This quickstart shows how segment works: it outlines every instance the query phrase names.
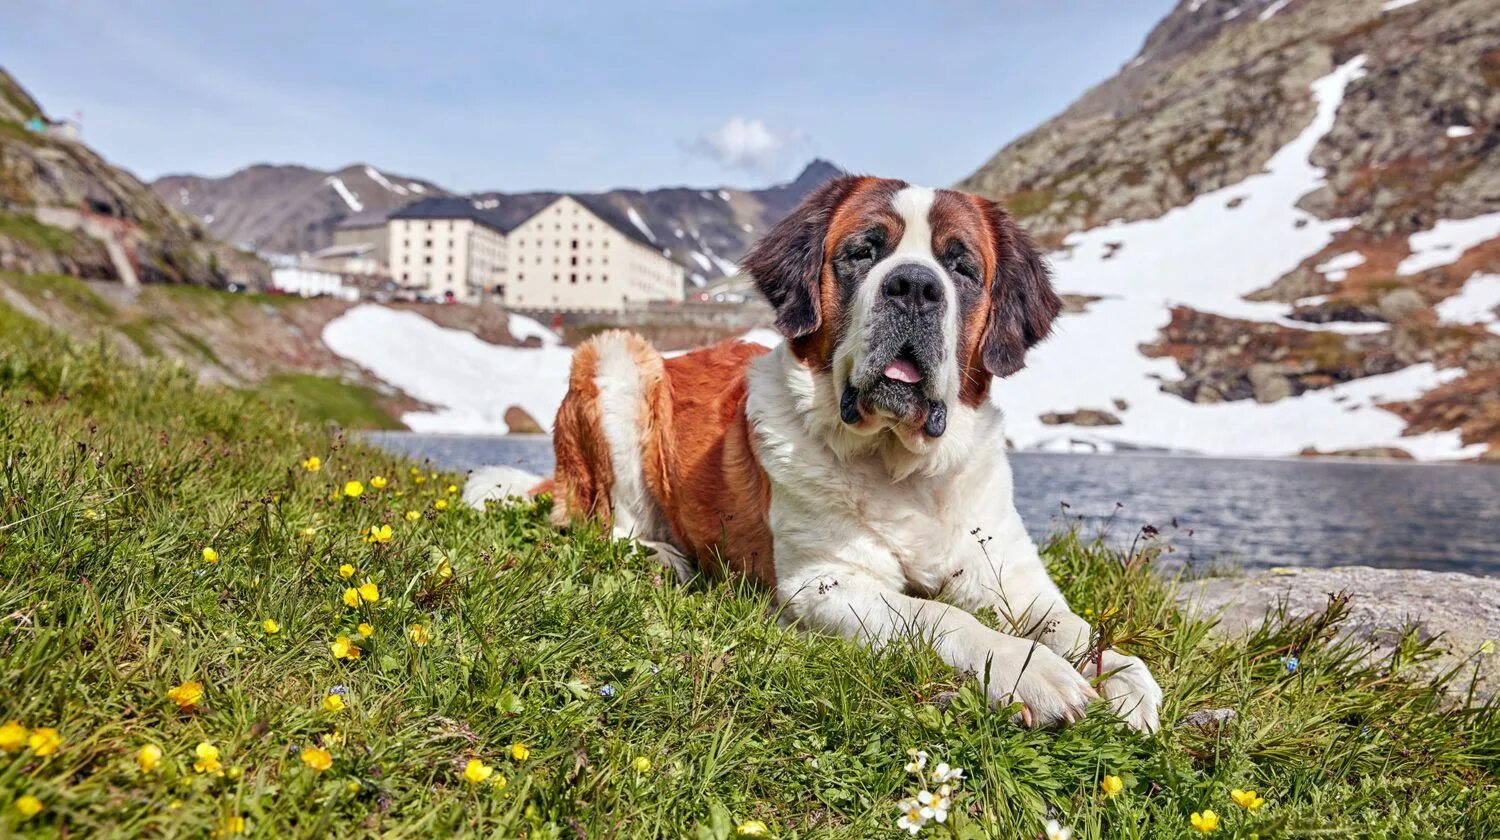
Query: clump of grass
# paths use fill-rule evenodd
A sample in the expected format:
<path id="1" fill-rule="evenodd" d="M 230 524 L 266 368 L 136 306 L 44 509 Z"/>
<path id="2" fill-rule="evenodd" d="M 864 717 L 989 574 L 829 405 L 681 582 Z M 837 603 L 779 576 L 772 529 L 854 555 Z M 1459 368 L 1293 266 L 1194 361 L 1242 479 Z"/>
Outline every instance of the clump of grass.
<path id="1" fill-rule="evenodd" d="M 762 822 L 774 837 L 897 837 L 898 801 L 913 793 L 907 750 L 918 747 L 966 771 L 947 821 L 923 829 L 930 836 L 1033 838 L 1053 818 L 1083 837 L 1189 837 L 1191 814 L 1215 810 L 1221 836 L 1492 837 L 1499 829 L 1500 724 L 1493 709 L 1449 709 L 1438 684 L 1412 675 L 1428 649 L 1413 637 L 1392 660 L 1370 661 L 1357 644 L 1335 640 L 1340 604 L 1310 620 L 1275 617 L 1244 643 L 1222 643 L 1175 607 L 1168 585 L 1100 544 L 1066 533 L 1044 549 L 1053 571 L 1076 605 L 1101 617 L 1110 637 L 1149 658 L 1167 693 L 1164 733 L 1147 739 L 1122 731 L 1102 708 L 1066 731 L 1021 730 L 917 643 L 876 651 L 777 627 L 768 595 L 741 581 L 674 585 L 637 547 L 590 528 L 558 534 L 546 526 L 546 501 L 475 512 L 457 505 L 447 476 L 299 422 L 287 408 L 239 391 L 199 388 L 178 368 L 124 365 L 99 346 L 76 346 L 0 306 L 0 705 L 0 723 L 57 730 L 61 745 L 0 749 L 0 834 L 11 836 L 253 835 L 282 836 L 727 837 Z M 1225 707 L 1239 715 L 1229 724 L 1174 728 L 1188 712 Z M 1255 789 L 1266 804 L 1250 812 L 1231 802 L 1231 789 Z M 1104 795 L 1104 777 L 1120 776 L 1119 793 Z"/>

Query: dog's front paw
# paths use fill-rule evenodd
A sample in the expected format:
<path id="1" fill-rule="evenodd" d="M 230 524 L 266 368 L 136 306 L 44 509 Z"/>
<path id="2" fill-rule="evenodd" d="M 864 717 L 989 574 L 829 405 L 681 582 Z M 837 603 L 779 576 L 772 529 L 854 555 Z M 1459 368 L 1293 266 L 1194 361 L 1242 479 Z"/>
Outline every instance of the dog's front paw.
<path id="1" fill-rule="evenodd" d="M 1159 715 L 1164 693 L 1141 659 L 1106 650 L 1101 659 L 1102 667 L 1097 667 L 1092 659 L 1083 671 L 1090 677 L 1097 677 L 1102 673 L 1104 678 L 1099 687 L 1099 694 L 1106 699 L 1124 722 L 1133 729 L 1146 733 L 1155 732 L 1159 727 Z"/>
<path id="2" fill-rule="evenodd" d="M 1031 642 L 1016 639 L 995 649 L 990 662 L 990 683 L 987 689 L 990 701 L 998 705 L 1023 704 L 1017 720 L 1028 726 L 1050 726 L 1071 723 L 1082 719 L 1090 702 L 1098 699 L 1098 695 L 1085 677 L 1066 660 L 1050 649 Z"/>

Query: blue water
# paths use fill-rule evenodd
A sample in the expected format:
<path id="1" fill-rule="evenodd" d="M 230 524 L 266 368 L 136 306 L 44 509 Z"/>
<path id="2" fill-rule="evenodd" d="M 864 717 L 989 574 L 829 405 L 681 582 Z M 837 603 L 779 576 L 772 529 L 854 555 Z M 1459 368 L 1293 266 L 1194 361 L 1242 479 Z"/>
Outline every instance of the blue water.
<path id="1" fill-rule="evenodd" d="M 1105 528 L 1114 542 L 1127 546 L 1147 524 L 1160 529 L 1158 540 L 1172 547 L 1167 561 L 1196 567 L 1229 565 L 1245 567 L 1359 565 L 1500 575 L 1500 468 L 1489 466 L 1295 460 L 1228 459 L 1149 454 L 1077 454 L 1011 453 L 1019 509 L 1030 531 L 1040 540 L 1070 522 L 1081 523 L 1089 534 Z M 510 464 L 544 474 L 552 468 L 551 442 L 545 437 L 429 435 L 385 431 L 368 436 L 377 445 L 460 472 L 484 464 Z"/>

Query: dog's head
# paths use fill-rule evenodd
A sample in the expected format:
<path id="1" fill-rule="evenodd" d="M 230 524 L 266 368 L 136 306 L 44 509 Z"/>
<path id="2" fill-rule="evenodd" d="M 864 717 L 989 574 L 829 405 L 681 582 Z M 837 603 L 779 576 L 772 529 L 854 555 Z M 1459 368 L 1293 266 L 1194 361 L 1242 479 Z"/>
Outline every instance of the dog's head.
<path id="1" fill-rule="evenodd" d="M 742 263 L 775 310 L 777 327 L 788 340 L 792 352 L 815 373 L 831 377 L 842 422 L 854 432 L 869 435 L 892 429 L 913 452 L 945 433 L 950 407 L 976 407 L 986 398 L 992 377 L 1009 375 L 1023 368 L 1026 351 L 1047 335 L 1060 306 L 1045 265 L 1030 239 L 995 202 L 965 193 L 912 186 L 897 180 L 850 176 L 833 179 L 814 192 L 755 245 Z"/>

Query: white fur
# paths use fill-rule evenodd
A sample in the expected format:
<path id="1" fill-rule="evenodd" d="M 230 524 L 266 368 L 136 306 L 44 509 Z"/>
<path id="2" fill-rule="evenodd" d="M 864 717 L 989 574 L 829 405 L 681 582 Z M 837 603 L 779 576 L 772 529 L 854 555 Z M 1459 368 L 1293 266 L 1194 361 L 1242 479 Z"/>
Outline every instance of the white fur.
<path id="1" fill-rule="evenodd" d="M 985 689 L 995 702 L 1021 701 L 1026 719 L 1045 724 L 1075 720 L 1096 694 L 1077 667 L 1089 645 L 1090 626 L 1072 612 L 1047 573 L 1015 509 L 1000 412 L 986 401 L 977 410 L 953 403 L 947 432 L 925 452 L 910 452 L 886 436 L 857 437 L 840 422 L 832 377 L 810 371 L 783 345 L 750 364 L 747 416 L 755 435 L 759 459 L 771 483 L 769 522 L 773 534 L 778 596 L 786 618 L 806 627 L 878 645 L 912 633 L 927 641 L 954 668 L 988 678 Z M 1105 657 L 1102 690 L 1133 728 L 1155 730 L 1162 693 L 1141 661 L 1110 652 Z M 1009 634 L 987 628 L 971 612 L 992 607 L 1012 629 Z"/>
<path id="2" fill-rule="evenodd" d="M 472 471 L 465 484 L 462 497 L 464 503 L 476 509 L 483 510 L 487 500 L 502 501 L 511 497 L 526 498 L 529 491 L 541 481 L 541 477 L 521 469 L 508 466 L 484 466 Z"/>
<path id="3" fill-rule="evenodd" d="M 607 333 L 596 339 L 597 361 L 595 384 L 599 391 L 599 409 L 613 476 L 611 501 L 614 536 L 635 539 L 649 549 L 658 562 L 671 569 L 682 582 L 696 575 L 696 567 L 670 542 L 672 536 L 669 524 L 650 491 L 644 475 L 642 430 L 652 426 L 645 414 L 649 410 L 640 366 L 621 333 Z"/>

